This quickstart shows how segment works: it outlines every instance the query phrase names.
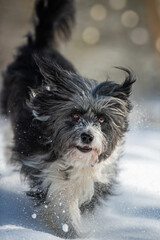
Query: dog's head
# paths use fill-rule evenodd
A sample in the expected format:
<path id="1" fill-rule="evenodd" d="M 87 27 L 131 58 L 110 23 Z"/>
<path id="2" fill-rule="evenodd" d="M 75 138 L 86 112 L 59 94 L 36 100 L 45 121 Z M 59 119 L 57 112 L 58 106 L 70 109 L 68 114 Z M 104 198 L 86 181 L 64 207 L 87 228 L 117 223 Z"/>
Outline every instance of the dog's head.
<path id="1" fill-rule="evenodd" d="M 56 156 L 69 159 L 71 165 L 78 166 L 95 164 L 97 162 L 107 159 L 111 154 L 120 140 L 122 139 L 124 134 L 127 130 L 128 124 L 127 118 L 131 108 L 129 97 L 132 85 L 135 81 L 135 78 L 130 70 L 121 67 L 117 67 L 127 73 L 126 79 L 122 84 L 118 84 L 108 81 L 98 84 L 97 81 L 85 79 L 76 74 L 65 71 L 55 64 L 50 61 L 43 59 L 35 59 L 44 78 L 44 85 L 39 89 L 35 91 L 33 89 L 31 96 L 31 101 L 30 105 L 35 119 L 41 124 L 43 133 L 45 137 L 46 141 L 44 144 L 50 144 L 50 148 Z"/>

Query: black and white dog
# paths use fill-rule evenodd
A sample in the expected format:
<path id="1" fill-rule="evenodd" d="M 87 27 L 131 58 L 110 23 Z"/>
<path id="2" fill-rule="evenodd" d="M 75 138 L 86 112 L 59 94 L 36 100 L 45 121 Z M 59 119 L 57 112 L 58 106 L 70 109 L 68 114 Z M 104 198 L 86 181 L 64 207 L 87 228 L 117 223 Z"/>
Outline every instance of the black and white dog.
<path id="1" fill-rule="evenodd" d="M 105 197 L 110 194 L 110 190 L 115 178 L 119 153 L 128 125 L 128 115 L 131 109 L 131 104 L 129 100 L 129 96 L 131 92 L 131 87 L 135 80 L 133 73 L 129 70 L 121 67 L 117 67 L 126 72 L 126 80 L 121 84 L 117 84 L 108 80 L 99 84 L 97 81 L 84 78 L 77 73 L 72 64 L 63 57 L 57 50 L 58 44 L 60 39 L 67 39 L 71 33 L 71 28 L 74 22 L 74 0 L 36 0 L 36 10 L 35 35 L 28 34 L 28 40 L 26 45 L 19 48 L 18 54 L 13 63 L 9 65 L 4 75 L 3 89 L 1 95 L 1 105 L 2 113 L 8 116 L 11 121 L 14 135 L 14 144 L 12 156 L 12 160 L 20 163 L 22 173 L 26 176 L 30 184 L 30 191 L 27 193 L 36 200 L 39 213 L 42 215 L 48 225 L 60 236 L 66 238 L 79 237 L 81 232 L 79 228 L 81 220 L 81 214 L 87 210 L 92 210 L 101 197 Z"/>

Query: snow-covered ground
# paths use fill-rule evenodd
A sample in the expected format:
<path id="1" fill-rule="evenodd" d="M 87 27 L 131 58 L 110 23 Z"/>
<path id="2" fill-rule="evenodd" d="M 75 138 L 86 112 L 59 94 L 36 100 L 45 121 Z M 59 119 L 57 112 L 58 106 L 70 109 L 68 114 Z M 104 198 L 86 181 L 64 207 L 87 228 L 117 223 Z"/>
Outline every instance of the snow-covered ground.
<path id="1" fill-rule="evenodd" d="M 132 130 L 128 133 L 125 148 L 125 153 L 119 164 L 120 169 L 119 178 L 118 176 L 119 183 L 115 188 L 116 195 L 111 197 L 101 208 L 97 209 L 94 219 L 90 218 L 89 219 L 91 231 L 89 237 L 84 239 L 97 240 L 159 240 L 160 238 L 160 130 L 149 129 L 137 129 Z M 21 182 L 19 172 L 12 170 L 14 169 L 6 164 L 6 160 L 9 156 L 4 148 L 5 142 L 4 138 L 7 134 L 5 126 L 1 124 L 0 135 L 0 239 L 7 240 L 56 240 L 60 239 L 47 230 L 36 215 L 31 201 L 25 195 L 24 191 L 27 187 Z"/>

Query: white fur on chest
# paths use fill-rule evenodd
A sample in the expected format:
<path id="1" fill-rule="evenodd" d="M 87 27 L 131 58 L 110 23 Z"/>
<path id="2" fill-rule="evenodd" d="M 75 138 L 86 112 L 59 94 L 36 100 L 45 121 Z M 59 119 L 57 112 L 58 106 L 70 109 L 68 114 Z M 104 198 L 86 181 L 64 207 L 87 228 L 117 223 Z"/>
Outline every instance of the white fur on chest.
<path id="1" fill-rule="evenodd" d="M 69 179 L 71 185 L 70 186 L 72 189 L 73 196 L 78 199 L 78 203 L 79 207 L 85 202 L 90 201 L 94 193 L 94 183 L 96 179 L 95 169 L 92 167 L 84 167 L 86 168 L 78 169 L 74 169 L 70 177 L 70 181 Z"/>
<path id="2" fill-rule="evenodd" d="M 56 194 L 62 192 L 67 195 L 71 195 L 68 197 L 71 199 L 76 199 L 79 207 L 86 201 L 90 201 L 94 194 L 94 183 L 97 182 L 107 184 L 109 184 L 111 180 L 114 176 L 115 174 L 115 170 L 117 166 L 117 150 L 112 156 L 105 161 L 94 165 L 95 166 L 86 166 L 81 168 L 77 167 L 72 168 L 68 170 L 67 169 L 68 179 L 65 178 L 65 174 L 66 170 L 69 166 L 65 164 L 66 163 L 62 160 L 54 162 L 46 171 L 45 174 L 45 178 L 43 184 L 43 188 L 47 187 L 47 185 L 50 185 L 49 192 L 50 196 L 54 193 Z"/>
<path id="3" fill-rule="evenodd" d="M 50 195 L 55 194 L 62 192 L 72 200 L 77 200 L 78 206 L 80 208 L 81 204 L 87 201 L 90 201 L 94 193 L 94 182 L 98 180 L 98 169 L 90 166 L 82 168 L 74 168 L 70 170 L 67 171 L 68 176 L 67 180 L 65 176 L 66 172 L 63 165 L 59 162 L 56 162 L 51 165 L 49 170 L 49 174 L 47 174 L 45 179 L 44 180 L 43 184 L 44 189 L 48 184 L 50 184 L 49 193 Z"/>

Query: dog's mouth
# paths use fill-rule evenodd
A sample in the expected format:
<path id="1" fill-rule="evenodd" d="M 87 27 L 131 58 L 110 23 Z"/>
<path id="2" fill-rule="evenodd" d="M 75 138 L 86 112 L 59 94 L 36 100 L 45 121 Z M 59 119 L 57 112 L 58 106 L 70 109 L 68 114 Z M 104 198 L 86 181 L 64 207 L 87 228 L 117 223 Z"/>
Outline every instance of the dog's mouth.
<path id="1" fill-rule="evenodd" d="M 82 152 L 84 153 L 88 153 L 88 152 L 92 151 L 92 147 L 91 149 L 89 146 L 85 146 L 81 147 L 82 146 L 77 146 L 77 149 Z"/>

